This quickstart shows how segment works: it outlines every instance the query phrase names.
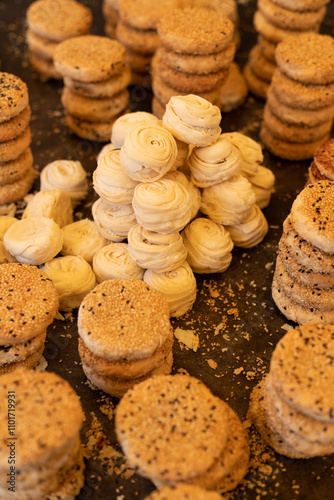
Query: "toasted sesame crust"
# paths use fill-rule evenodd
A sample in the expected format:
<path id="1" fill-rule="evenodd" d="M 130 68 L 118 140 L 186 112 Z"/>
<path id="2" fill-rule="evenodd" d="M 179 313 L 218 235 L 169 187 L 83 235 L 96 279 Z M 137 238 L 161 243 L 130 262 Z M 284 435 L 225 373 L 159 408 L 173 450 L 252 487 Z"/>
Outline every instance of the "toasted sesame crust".
<path id="1" fill-rule="evenodd" d="M 160 19 L 170 11 L 180 6 L 180 0 L 122 0 L 119 5 L 119 16 L 123 22 L 139 30 L 155 30 Z"/>
<path id="2" fill-rule="evenodd" d="M 329 179 L 334 181 L 334 139 L 330 139 L 321 146 L 316 152 L 314 156 L 314 162 L 320 173 L 325 176 Z"/>
<path id="3" fill-rule="evenodd" d="M 29 101 L 28 90 L 26 85 L 18 76 L 8 73 L 0 72 L 0 122 L 10 119 L 22 112 L 28 105 Z"/>
<path id="4" fill-rule="evenodd" d="M 20 343 L 30 339 L 43 332 L 53 320 L 58 309 L 59 300 L 57 291 L 52 282 L 44 272 L 33 266 L 26 264 L 10 263 L 0 265 L 0 319 L 0 341 L 3 345 Z"/>
<path id="5" fill-rule="evenodd" d="M 29 125 L 31 113 L 30 105 L 27 105 L 21 112 L 8 120 L 0 122 L 0 142 L 8 141 L 16 137 L 22 133 L 25 128 Z"/>
<path id="6" fill-rule="evenodd" d="M 0 186 L 0 205 L 14 202 L 18 201 L 24 197 L 30 190 L 33 184 L 36 174 L 36 172 L 33 167 L 30 167 L 20 179 L 10 184 L 5 184 Z"/>
<path id="7" fill-rule="evenodd" d="M 0 167 L 0 186 L 7 184 L 15 183 L 24 177 L 28 171 L 32 169 L 33 163 L 33 158 L 32 153 L 30 147 L 27 147 L 23 152 L 17 159 L 4 163 Z"/>

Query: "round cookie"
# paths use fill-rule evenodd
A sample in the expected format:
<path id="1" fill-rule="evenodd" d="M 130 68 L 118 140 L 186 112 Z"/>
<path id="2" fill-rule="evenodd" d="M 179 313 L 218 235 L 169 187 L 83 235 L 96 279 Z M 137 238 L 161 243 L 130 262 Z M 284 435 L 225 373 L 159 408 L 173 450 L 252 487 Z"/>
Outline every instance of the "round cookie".
<path id="1" fill-rule="evenodd" d="M 0 123 L 8 120 L 19 114 L 28 106 L 29 102 L 28 90 L 26 85 L 18 76 L 8 73 L 0 72 L 0 85 L 1 89 L 0 100 Z"/>
<path id="2" fill-rule="evenodd" d="M 265 99 L 269 88 L 270 82 L 260 79 L 253 71 L 248 62 L 244 68 L 243 73 L 249 89 L 251 93 L 260 98 Z"/>
<path id="3" fill-rule="evenodd" d="M 275 0 L 275 3 L 281 7 L 293 10 L 299 11 L 308 10 L 308 11 L 317 10 L 329 3 L 329 0 Z"/>
<path id="4" fill-rule="evenodd" d="M 276 53 L 276 59 L 277 65 L 283 73 L 295 80 L 308 84 L 330 84 L 334 82 L 334 40 L 331 36 L 308 32 L 309 33 L 302 33 L 297 36 L 292 35 L 287 37 L 277 46 Z"/>
<path id="5" fill-rule="evenodd" d="M 36 176 L 36 172 L 33 167 L 30 167 L 20 179 L 10 184 L 0 185 L 0 205 L 2 205 L 18 201 L 22 199 L 29 192 L 32 187 L 34 180 Z"/>
<path id="6" fill-rule="evenodd" d="M 82 96 L 92 98 L 109 98 L 114 96 L 125 89 L 130 83 L 131 78 L 131 74 L 130 70 L 127 66 L 122 72 L 106 80 L 99 82 L 92 83 L 90 82 L 82 82 L 71 79 L 67 77 L 64 78 L 64 85 L 69 88 L 74 92 Z"/>
<path id="7" fill-rule="evenodd" d="M 57 70 L 64 76 L 84 82 L 96 82 L 107 79 L 119 73 L 124 69 L 125 63 L 125 48 L 117 41 L 104 37 L 93 35 L 83 35 L 85 36 L 75 37 L 64 41 L 59 44 L 54 55 L 54 63 Z"/>
<path id="8" fill-rule="evenodd" d="M 57 0 L 56 4 L 53 0 L 37 0 L 30 5 L 27 10 L 26 16 L 28 27 L 39 36 L 56 42 L 60 42 L 68 38 L 84 34 L 89 32 L 92 22 L 92 14 L 91 10 L 80 3 L 73 0 Z"/>
<path id="9" fill-rule="evenodd" d="M 146 53 L 142 54 L 131 49 L 127 46 L 126 55 L 126 60 L 131 68 L 132 74 L 137 72 L 142 73 L 149 71 L 152 58 L 152 53 Z"/>
<path id="10" fill-rule="evenodd" d="M 53 41 L 47 38 L 42 37 L 38 36 L 35 32 L 28 28 L 26 32 L 26 38 L 29 51 L 38 56 L 45 59 L 52 60 L 53 58 L 54 52 L 57 46 L 58 46 L 58 42 Z"/>
<path id="11" fill-rule="evenodd" d="M 274 63 L 276 63 L 275 57 L 275 53 L 277 44 L 272 42 L 259 33 L 257 39 L 257 43 L 260 47 L 263 55 L 266 59 Z"/>
<path id="12" fill-rule="evenodd" d="M 31 115 L 31 110 L 29 105 L 21 111 L 21 112 L 8 120 L 0 122 L 0 142 L 8 141 L 13 139 L 22 133 L 26 128 L 29 124 Z"/>
<path id="13" fill-rule="evenodd" d="M 242 105 L 245 101 L 248 94 L 248 89 L 246 81 L 240 70 L 238 63 L 232 62 L 229 67 L 228 75 L 221 88 L 220 88 L 218 105 L 223 112 L 230 112 Z"/>
<path id="14" fill-rule="evenodd" d="M 13 263 L 1 264 L 0 284 L 1 296 L 3 300 L 0 301 L 1 317 L 0 342 L 6 344 L 6 343 L 17 344 L 29 340 L 45 330 L 53 320 L 58 310 L 59 301 L 57 292 L 52 282 L 45 273 L 36 267 L 25 264 Z"/>
<path id="15" fill-rule="evenodd" d="M 269 0 L 258 0 L 258 4 L 257 6 L 259 10 L 268 20 L 272 24 L 286 30 L 297 30 L 306 31 L 311 30 L 314 26 L 321 23 L 326 13 L 326 7 L 322 7 L 316 10 L 307 10 L 306 8 L 299 10 L 294 10 L 290 8 L 285 8 L 279 5 L 275 1 Z"/>
<path id="16" fill-rule="evenodd" d="M 72 115 L 67 113 L 65 116 L 65 123 L 73 133 L 80 137 L 91 141 L 104 142 L 108 142 L 110 138 L 112 130 L 113 125 L 118 116 L 116 116 L 107 122 L 94 122 L 86 120 L 82 120 Z"/>
<path id="17" fill-rule="evenodd" d="M 25 177 L 26 173 L 32 169 L 33 165 L 33 158 L 32 153 L 30 148 L 28 147 L 18 158 L 9 162 L 0 165 L 0 186 L 5 186 L 3 185 L 15 183 Z"/>
<path id="18" fill-rule="evenodd" d="M 249 55 L 248 63 L 253 73 L 261 80 L 270 82 L 274 72 L 276 68 L 276 64 L 267 59 L 263 54 L 260 45 L 256 44 L 251 48 Z"/>
<path id="19" fill-rule="evenodd" d="M 330 139 L 322 145 L 316 152 L 314 156 L 314 163 L 318 170 L 319 170 L 320 174 L 324 176 L 330 180 L 334 181 L 334 139 Z"/>
<path id="20" fill-rule="evenodd" d="M 50 79 L 62 80 L 62 76 L 59 71 L 56 70 L 54 63 L 52 59 L 47 59 L 39 55 L 32 52 L 28 52 L 28 57 L 31 65 L 39 75 L 42 82 Z"/>
<path id="21" fill-rule="evenodd" d="M 119 16 L 123 22 L 139 31 L 150 30 L 155 30 L 160 19 L 165 15 L 179 6 L 179 0 L 168 0 L 167 2 L 164 0 L 123 0 L 119 4 Z"/>
<path id="22" fill-rule="evenodd" d="M 328 178 L 320 173 L 320 172 L 313 161 L 310 166 L 308 171 L 309 177 L 308 182 L 315 183 L 321 180 L 328 180 Z"/>
<path id="23" fill-rule="evenodd" d="M 127 47 L 135 51 L 140 54 L 153 54 L 160 44 L 158 35 L 157 35 L 156 31 L 150 30 L 145 31 L 143 30 L 137 30 L 128 25 L 121 21 L 117 24 L 116 33 L 117 40 Z"/>
<path id="24" fill-rule="evenodd" d="M 4 163 L 12 161 L 16 159 L 30 146 L 31 140 L 31 130 L 28 125 L 21 134 L 11 140 L 0 143 L 0 166 Z"/>
<path id="25" fill-rule="evenodd" d="M 189 7 L 182 9 L 176 9 L 164 16 L 158 24 L 157 28 L 159 37 L 162 45 L 168 49 L 177 52 L 194 55 L 198 54 L 201 55 L 217 53 L 225 49 L 232 43 L 234 30 L 234 25 L 227 17 L 213 10 L 193 7 Z"/>

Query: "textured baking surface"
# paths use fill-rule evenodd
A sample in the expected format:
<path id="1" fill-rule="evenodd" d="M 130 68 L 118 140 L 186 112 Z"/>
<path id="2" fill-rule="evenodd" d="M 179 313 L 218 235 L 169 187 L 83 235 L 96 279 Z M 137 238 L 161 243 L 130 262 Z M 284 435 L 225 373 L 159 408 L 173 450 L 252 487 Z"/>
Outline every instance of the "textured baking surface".
<path id="1" fill-rule="evenodd" d="M 178 328 L 178 338 L 183 338 L 189 347 L 176 339 L 174 347 L 174 373 L 184 370 L 204 381 L 213 393 L 228 402 L 242 420 L 246 418 L 251 390 L 268 370 L 273 348 L 286 331 L 288 322 L 275 306 L 270 291 L 278 243 L 282 233 L 282 225 L 298 192 L 304 187 L 309 162 L 283 162 L 265 152 L 265 166 L 270 166 L 276 174 L 276 191 L 269 206 L 264 211 L 270 226 L 269 233 L 259 247 L 247 250 L 233 248 L 231 265 L 224 274 L 197 275 L 198 295 L 192 311 L 187 315 L 172 321 L 174 328 Z M 44 354 L 48 364 L 48 370 L 57 372 L 70 382 L 80 395 L 86 414 L 82 438 L 88 456 L 85 491 L 78 497 L 93 500 L 141 500 L 155 489 L 151 482 L 135 474 L 125 464 L 114 434 L 114 408 L 117 402 L 98 391 L 93 391 L 87 382 L 80 365 L 77 350 L 76 313 L 64 321 L 57 320 L 48 330 L 48 338 Z M 32 148 L 36 165 L 41 169 L 51 161 L 64 157 L 82 162 L 86 170 L 91 173 L 96 167 L 96 156 L 103 145 L 80 139 L 69 133 L 63 123 L 63 113 L 60 101 L 61 83 L 53 81 L 41 83 L 30 68 L 25 55 L 24 26 L 25 10 L 31 1 L 18 0 L 14 3 L 0 0 L 0 23 L 1 69 L 18 75 L 28 86 L 32 111 L 31 127 L 33 138 Z M 312 500 L 316 498 L 331 500 L 334 480 L 334 457 L 305 460 L 292 460 L 276 454 L 261 444 L 257 433 L 250 427 L 251 453 L 251 469 L 242 484 L 227 497 L 231 500 L 284 499 Z M 241 130 L 257 140 L 264 102 L 250 96 L 240 109 L 222 117 L 222 131 Z M 237 58 L 244 65 L 250 47 L 257 41 L 251 22 L 256 2 L 243 0 L 239 7 L 242 42 Z M 142 87 L 133 87 L 131 91 L 132 109 L 150 111 L 151 93 Z M 92 8 L 94 16 L 93 29 L 94 34 L 102 34 L 103 24 L 100 0 L 84 0 L 84 4 Z M 91 187 L 87 200 L 75 209 L 75 216 L 91 217 L 91 203 L 97 198 Z M 322 32 L 334 35 L 334 6 L 332 1 Z"/>

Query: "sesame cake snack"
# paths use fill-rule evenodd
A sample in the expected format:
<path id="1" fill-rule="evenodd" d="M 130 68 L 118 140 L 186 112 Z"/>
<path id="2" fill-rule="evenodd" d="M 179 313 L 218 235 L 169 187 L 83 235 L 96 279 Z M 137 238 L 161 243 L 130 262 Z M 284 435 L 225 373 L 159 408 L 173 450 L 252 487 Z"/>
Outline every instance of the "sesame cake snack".
<path id="1" fill-rule="evenodd" d="M 334 139 L 329 139 L 317 150 L 313 158 L 313 162 L 311 164 L 309 168 L 309 182 L 316 182 L 319 180 L 329 180 L 334 181 L 334 163 L 333 159 L 334 151 Z"/>
<path id="2" fill-rule="evenodd" d="M 105 23 L 104 26 L 104 30 L 106 35 L 111 38 L 115 38 L 116 30 L 117 25 L 119 18 L 118 10 L 119 4 L 118 0 L 103 0 L 102 7 L 102 11 Z"/>
<path id="3" fill-rule="evenodd" d="M 133 279 L 112 279 L 103 281 L 85 297 L 79 309 L 78 319 L 79 343 L 79 353 L 81 357 L 84 371 L 87 377 L 94 385 L 113 396 L 120 397 L 131 387 L 135 384 L 150 377 L 154 374 L 166 374 L 170 372 L 173 358 L 172 354 L 173 334 L 170 322 L 168 305 L 162 294 L 150 287 L 142 281 Z"/>

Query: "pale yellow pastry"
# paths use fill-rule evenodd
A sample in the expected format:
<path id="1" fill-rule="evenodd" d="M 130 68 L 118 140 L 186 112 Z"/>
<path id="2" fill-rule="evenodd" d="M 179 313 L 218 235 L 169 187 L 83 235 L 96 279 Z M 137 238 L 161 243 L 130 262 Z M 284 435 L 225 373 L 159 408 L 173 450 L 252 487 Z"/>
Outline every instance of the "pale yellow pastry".
<path id="1" fill-rule="evenodd" d="M 263 155 L 261 145 L 257 142 L 249 137 L 239 132 L 229 132 L 227 133 L 223 133 L 222 136 L 231 142 L 238 150 L 240 154 L 242 160 L 241 169 L 241 173 L 246 176 L 253 175 L 257 174 L 258 167 L 263 161 Z"/>
<path id="2" fill-rule="evenodd" d="M 82 256 L 88 263 L 91 263 L 96 252 L 98 251 L 107 244 L 107 239 L 101 235 L 94 221 L 85 218 L 63 227 L 63 235 L 64 237 L 63 246 L 61 250 L 62 255 Z"/>
<path id="3" fill-rule="evenodd" d="M 71 199 L 69 195 L 66 191 L 59 189 L 52 190 L 46 190 L 37 192 L 29 201 L 22 215 L 22 219 L 30 217 L 46 217 L 54 220 L 60 228 L 73 222 L 73 213 Z"/>
<path id="4" fill-rule="evenodd" d="M 179 182 L 186 188 L 189 193 L 191 201 L 191 207 L 190 220 L 192 220 L 197 214 L 200 209 L 201 203 L 201 192 L 199 188 L 195 186 L 191 179 L 185 174 L 179 170 L 174 170 L 176 171 L 168 172 L 163 178 Z"/>
<path id="5" fill-rule="evenodd" d="M 135 262 L 130 253 L 127 243 L 120 243 L 112 242 L 104 247 L 95 254 L 93 261 L 93 268 L 98 284 L 107 279 L 136 279 L 140 280 L 143 278 L 144 270 Z"/>
<path id="6" fill-rule="evenodd" d="M 100 198 L 93 203 L 92 210 L 92 214 L 98 230 L 102 236 L 109 240 L 116 242 L 120 242 L 126 239 L 128 232 L 135 223 L 136 225 L 136 216 L 132 204 L 120 205 L 111 204 Z"/>
<path id="7" fill-rule="evenodd" d="M 7 251 L 3 243 L 3 238 L 6 232 L 9 228 L 13 224 L 18 221 L 18 219 L 14 217 L 6 215 L 0 215 L 0 264 L 1 264 L 9 262 L 16 262 L 16 258 Z"/>
<path id="8" fill-rule="evenodd" d="M 189 144 L 186 143 L 176 138 L 174 138 L 177 146 L 177 156 L 174 164 L 170 171 L 173 171 L 183 167 L 188 157 L 189 153 Z"/>
<path id="9" fill-rule="evenodd" d="M 99 152 L 96 159 L 98 163 L 101 158 L 108 153 L 113 150 L 117 149 L 114 145 L 114 144 L 110 142 L 106 144 L 105 144 Z"/>
<path id="10" fill-rule="evenodd" d="M 187 261 L 192 269 L 196 273 L 210 273 L 223 272 L 231 265 L 233 244 L 230 234 L 223 226 L 218 224 L 207 218 L 197 218 L 185 227 L 182 233 L 183 241 L 188 253 L 187 257 Z"/>
<path id="11" fill-rule="evenodd" d="M 243 222 L 239 224 L 231 226 L 226 226 L 226 228 L 229 232 L 231 236 L 233 242 L 235 246 L 240 247 L 246 248 L 250 248 L 257 245 L 263 240 L 269 229 L 268 223 L 263 213 L 259 207 L 255 204 L 252 209 L 250 216 Z"/>
<path id="12" fill-rule="evenodd" d="M 259 165 L 258 169 L 256 174 L 248 177 L 249 182 L 252 184 L 252 188 L 255 193 L 256 197 L 256 203 L 260 209 L 262 209 L 268 206 L 270 202 L 271 196 L 274 191 L 275 180 L 275 176 L 273 172 L 269 168 Z"/>
<path id="13" fill-rule="evenodd" d="M 15 257 L 18 262 L 34 265 L 39 265 L 51 260 L 59 253 L 62 248 L 63 242 L 63 231 L 53 220 L 45 217 L 30 217 L 30 218 L 19 220 L 9 227 L 3 238 L 3 243 L 6 249 Z"/>
<path id="14" fill-rule="evenodd" d="M 134 128 L 139 125 L 158 125 L 162 122 L 152 114 L 147 112 L 141 111 L 130 113 L 123 115 L 116 120 L 112 128 L 111 141 L 116 148 L 121 148 L 124 143 L 127 134 Z"/>
<path id="15" fill-rule="evenodd" d="M 52 281 L 56 288 L 59 296 L 59 309 L 62 311 L 69 311 L 80 306 L 83 299 L 91 289 L 95 288 L 96 282 L 95 276 L 91 267 L 83 257 L 78 255 L 76 256 L 68 255 L 53 259 L 45 264 L 41 268 Z"/>

